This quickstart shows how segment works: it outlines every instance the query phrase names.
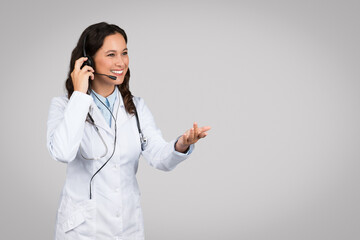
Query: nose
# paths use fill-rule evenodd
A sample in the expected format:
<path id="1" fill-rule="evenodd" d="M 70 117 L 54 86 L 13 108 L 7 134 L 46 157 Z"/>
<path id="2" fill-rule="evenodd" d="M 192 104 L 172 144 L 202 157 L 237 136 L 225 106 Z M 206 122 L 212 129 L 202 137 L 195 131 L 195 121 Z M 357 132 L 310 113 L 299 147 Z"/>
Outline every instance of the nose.
<path id="1" fill-rule="evenodd" d="M 120 67 L 124 67 L 124 63 L 125 65 L 124 60 L 121 55 L 116 59 L 116 65 Z"/>

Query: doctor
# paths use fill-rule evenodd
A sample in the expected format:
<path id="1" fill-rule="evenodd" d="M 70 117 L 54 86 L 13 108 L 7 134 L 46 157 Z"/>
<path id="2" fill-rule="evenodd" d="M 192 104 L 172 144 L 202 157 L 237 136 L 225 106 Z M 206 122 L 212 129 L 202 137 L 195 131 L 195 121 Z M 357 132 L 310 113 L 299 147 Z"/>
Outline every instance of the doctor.
<path id="1" fill-rule="evenodd" d="M 144 230 L 142 212 L 140 206 L 140 196 L 136 176 L 139 156 L 143 155 L 150 165 L 161 170 L 168 171 L 173 169 L 190 155 L 196 142 L 200 139 L 206 137 L 209 127 L 198 127 L 196 123 L 187 131 L 177 139 L 167 142 L 163 139 L 160 131 L 156 126 L 152 115 L 142 98 L 133 97 L 129 89 L 130 72 L 126 33 L 118 26 L 102 22 L 92 25 L 85 29 L 71 55 L 70 70 L 66 82 L 67 96 L 53 98 L 51 102 L 47 126 L 47 146 L 51 156 L 56 160 L 67 163 L 67 171 L 66 178 L 57 215 L 55 239 L 123 239 L 140 240 L 144 239 Z"/>

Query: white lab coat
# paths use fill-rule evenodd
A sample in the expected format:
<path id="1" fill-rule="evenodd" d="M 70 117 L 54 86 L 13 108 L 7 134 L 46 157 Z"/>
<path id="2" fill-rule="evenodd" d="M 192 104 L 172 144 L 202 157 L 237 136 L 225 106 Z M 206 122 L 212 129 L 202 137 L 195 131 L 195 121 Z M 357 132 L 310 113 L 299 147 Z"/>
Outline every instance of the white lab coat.
<path id="1" fill-rule="evenodd" d="M 90 95 L 75 91 L 69 100 L 66 96 L 53 98 L 50 106 L 47 130 L 47 146 L 50 154 L 54 159 L 68 164 L 65 184 L 62 193 L 57 216 L 55 236 L 56 240 L 73 239 L 79 240 L 86 239 L 107 239 L 138 240 L 144 239 L 143 217 L 140 205 L 140 193 L 135 175 L 137 171 L 140 154 L 154 167 L 165 171 L 172 170 L 178 164 L 187 158 L 189 154 L 183 154 L 174 150 L 175 140 L 168 142 L 164 141 L 160 131 L 156 126 L 151 113 L 141 98 L 135 97 L 133 99 L 137 109 L 142 130 L 144 135 L 148 140 L 146 149 L 142 152 L 135 116 L 127 114 L 120 93 L 114 105 L 114 115 L 117 115 L 117 141 L 114 155 L 104 168 L 95 176 L 92 182 L 92 199 L 89 198 L 89 187 L 91 177 L 103 164 L 113 152 L 114 142 L 114 133 L 115 125 L 113 120 L 110 128 Z M 88 158 L 94 158 L 102 156 L 105 152 L 105 147 L 92 124 L 85 120 L 89 111 L 108 147 L 108 152 L 106 156 L 98 160 L 87 160 L 81 156 Z M 191 146 L 188 153 L 192 152 L 193 146 Z"/>

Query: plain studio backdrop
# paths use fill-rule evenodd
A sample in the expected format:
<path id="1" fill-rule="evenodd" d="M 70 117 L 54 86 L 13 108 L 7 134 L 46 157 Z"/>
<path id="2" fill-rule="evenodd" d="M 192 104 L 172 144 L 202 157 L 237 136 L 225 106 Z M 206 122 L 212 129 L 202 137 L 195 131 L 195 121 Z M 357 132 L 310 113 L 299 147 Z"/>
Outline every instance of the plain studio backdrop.
<path id="1" fill-rule="evenodd" d="M 72 51 L 82 31 L 89 25 L 102 21 L 117 24 L 127 31 L 131 73 L 130 85 L 133 94 L 144 98 L 165 138 L 170 141 L 192 126 L 193 121 L 212 127 L 209 136 L 198 143 L 191 157 L 171 172 L 162 172 L 150 167 L 144 159 L 140 160 L 138 178 L 141 190 L 147 240 L 219 239 L 272 240 L 317 240 L 360 239 L 360 91 L 359 66 L 360 60 L 359 1 L 280 0 L 224 1 L 78 1 L 1 1 L 0 13 L 1 37 L 1 176 L 1 239 L 52 239 L 60 193 L 64 183 L 66 165 L 52 160 L 46 148 L 46 124 L 51 97 L 64 95 L 64 84 Z"/>

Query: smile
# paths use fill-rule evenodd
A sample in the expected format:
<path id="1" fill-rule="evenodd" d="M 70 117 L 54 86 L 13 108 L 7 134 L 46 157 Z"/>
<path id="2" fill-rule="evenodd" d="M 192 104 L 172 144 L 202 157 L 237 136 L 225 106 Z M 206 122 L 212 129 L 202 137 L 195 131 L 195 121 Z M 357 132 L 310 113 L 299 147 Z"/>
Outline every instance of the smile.
<path id="1" fill-rule="evenodd" d="M 118 74 L 122 74 L 123 72 L 123 70 L 119 71 L 110 71 L 113 73 Z"/>

